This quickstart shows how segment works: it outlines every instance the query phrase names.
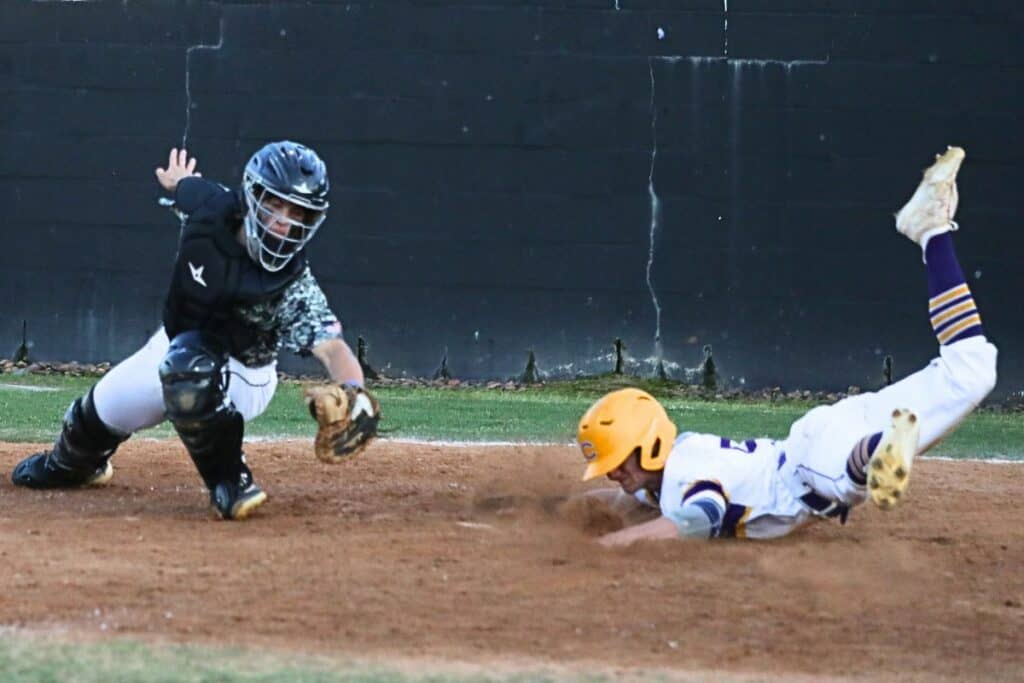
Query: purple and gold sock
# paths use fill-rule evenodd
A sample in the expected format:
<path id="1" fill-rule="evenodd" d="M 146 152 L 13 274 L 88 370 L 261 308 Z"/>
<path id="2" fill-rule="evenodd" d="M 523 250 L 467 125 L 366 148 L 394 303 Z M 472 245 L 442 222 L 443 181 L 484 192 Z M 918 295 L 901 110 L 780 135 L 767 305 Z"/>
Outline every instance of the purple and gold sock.
<path id="1" fill-rule="evenodd" d="M 865 437 L 858 441 L 851 451 L 846 464 L 846 472 L 850 479 L 858 486 L 864 486 L 866 483 L 866 469 L 872 455 L 877 447 L 883 433 L 879 432 Z"/>
<path id="2" fill-rule="evenodd" d="M 954 251 L 951 232 L 933 236 L 927 243 L 926 255 L 929 295 L 929 311 L 933 328 L 940 344 L 945 345 L 967 338 L 983 334 L 980 316 Z"/>

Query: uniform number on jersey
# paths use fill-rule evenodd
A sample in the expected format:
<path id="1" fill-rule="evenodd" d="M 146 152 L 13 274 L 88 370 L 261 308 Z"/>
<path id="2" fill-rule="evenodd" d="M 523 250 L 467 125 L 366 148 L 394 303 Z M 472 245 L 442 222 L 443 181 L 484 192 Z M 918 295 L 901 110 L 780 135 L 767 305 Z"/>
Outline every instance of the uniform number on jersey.
<path id="1" fill-rule="evenodd" d="M 756 449 L 757 445 L 754 439 L 750 439 L 740 442 L 723 437 L 721 439 L 721 448 L 733 450 L 748 454 L 753 453 Z"/>

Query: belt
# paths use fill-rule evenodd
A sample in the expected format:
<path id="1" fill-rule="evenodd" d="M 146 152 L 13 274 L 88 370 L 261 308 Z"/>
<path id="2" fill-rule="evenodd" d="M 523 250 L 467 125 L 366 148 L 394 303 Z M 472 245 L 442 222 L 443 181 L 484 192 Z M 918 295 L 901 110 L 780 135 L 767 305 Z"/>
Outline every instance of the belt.
<path id="1" fill-rule="evenodd" d="M 803 504 L 815 511 L 819 515 L 831 518 L 834 517 L 839 517 L 841 524 L 845 524 L 850 510 L 850 506 L 824 497 L 813 491 L 803 495 L 799 498 Z"/>

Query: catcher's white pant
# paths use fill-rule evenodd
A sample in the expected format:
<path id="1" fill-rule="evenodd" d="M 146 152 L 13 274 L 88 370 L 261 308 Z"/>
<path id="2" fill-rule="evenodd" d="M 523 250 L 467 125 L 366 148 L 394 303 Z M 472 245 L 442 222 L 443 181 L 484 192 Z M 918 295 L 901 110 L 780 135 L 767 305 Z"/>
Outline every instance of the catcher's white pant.
<path id="1" fill-rule="evenodd" d="M 995 385 L 997 349 L 982 336 L 975 336 L 947 345 L 940 346 L 940 356 L 923 369 L 880 391 L 849 397 L 832 405 L 815 408 L 794 423 L 783 445 L 787 460 L 778 471 L 786 485 L 797 497 L 812 490 L 827 498 L 853 504 L 865 501 L 865 489 L 851 482 L 846 473 L 846 462 L 854 445 L 865 436 L 886 430 L 890 425 L 892 410 L 907 407 L 918 416 L 920 424 L 919 454 L 926 451 L 954 429 L 987 395 Z"/>
<path id="2" fill-rule="evenodd" d="M 165 419 L 162 389 L 158 368 L 169 347 L 169 340 L 162 326 L 141 349 L 111 369 L 95 386 L 93 398 L 100 419 L 114 430 L 128 434 L 157 425 Z M 245 421 L 250 421 L 264 412 L 273 397 L 277 384 L 276 363 L 254 368 L 246 367 L 234 358 L 230 358 L 228 368 L 230 375 L 228 396 Z"/>

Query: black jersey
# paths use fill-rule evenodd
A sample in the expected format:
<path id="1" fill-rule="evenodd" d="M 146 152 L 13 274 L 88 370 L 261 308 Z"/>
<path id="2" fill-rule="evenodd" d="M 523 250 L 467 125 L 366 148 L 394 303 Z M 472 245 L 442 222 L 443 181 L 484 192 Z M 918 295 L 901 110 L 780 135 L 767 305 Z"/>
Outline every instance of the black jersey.
<path id="1" fill-rule="evenodd" d="M 274 333 L 236 314 L 237 309 L 272 304 L 307 270 L 304 254 L 297 254 L 281 271 L 269 272 L 253 261 L 238 238 L 244 212 L 243 205 L 237 194 L 215 183 L 196 177 L 187 177 L 178 182 L 175 200 L 176 207 L 189 217 L 184 225 L 163 315 L 163 322 L 169 339 L 186 330 L 202 330 L 218 337 L 227 345 L 232 356 L 242 358 L 251 348 L 268 345 L 263 337 Z"/>

